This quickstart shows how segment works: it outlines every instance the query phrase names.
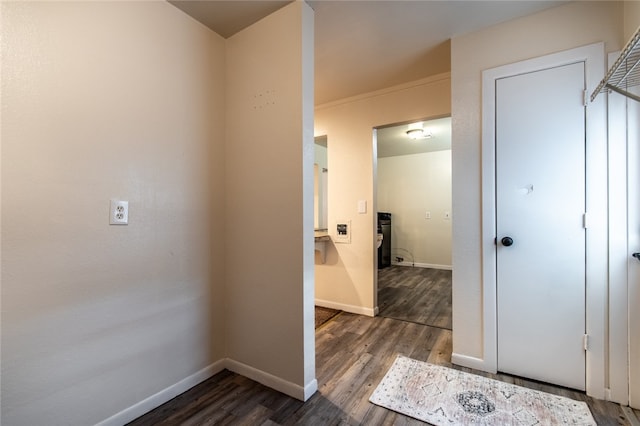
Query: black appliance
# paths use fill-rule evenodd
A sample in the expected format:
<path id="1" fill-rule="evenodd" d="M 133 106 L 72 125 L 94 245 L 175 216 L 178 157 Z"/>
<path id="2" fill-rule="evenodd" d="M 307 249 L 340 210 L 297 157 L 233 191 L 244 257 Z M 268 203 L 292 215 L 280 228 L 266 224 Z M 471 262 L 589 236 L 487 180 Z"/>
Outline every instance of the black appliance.
<path id="1" fill-rule="evenodd" d="M 378 270 L 390 266 L 391 266 L 391 213 L 383 212 L 378 212 L 378 233 L 383 233 L 383 238 L 381 246 L 378 249 Z"/>

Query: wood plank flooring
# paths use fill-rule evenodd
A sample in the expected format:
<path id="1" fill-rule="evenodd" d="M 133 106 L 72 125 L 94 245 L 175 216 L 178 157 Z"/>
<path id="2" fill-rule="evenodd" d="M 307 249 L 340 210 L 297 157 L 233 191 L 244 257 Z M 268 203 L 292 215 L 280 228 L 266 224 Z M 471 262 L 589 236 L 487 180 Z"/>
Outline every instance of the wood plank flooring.
<path id="1" fill-rule="evenodd" d="M 130 424 L 134 426 L 159 425 L 357 425 L 422 425 L 422 422 L 369 403 L 368 399 L 398 354 L 451 367 L 451 330 L 383 317 L 372 318 L 343 312 L 333 318 L 316 331 L 316 366 L 319 391 L 307 401 L 303 403 L 234 373 L 225 370 Z M 475 372 L 482 375 L 544 391 L 586 401 L 599 425 L 629 425 L 619 405 L 589 398 L 583 393 L 514 377 Z M 473 370 L 452 366 L 468 372 Z"/>
<path id="2" fill-rule="evenodd" d="M 452 294 L 451 290 L 452 276 L 451 271 L 407 266 L 400 266 L 394 265 L 389 267 L 378 270 L 378 304 L 380 316 L 418 323 L 451 330 L 452 326 Z"/>

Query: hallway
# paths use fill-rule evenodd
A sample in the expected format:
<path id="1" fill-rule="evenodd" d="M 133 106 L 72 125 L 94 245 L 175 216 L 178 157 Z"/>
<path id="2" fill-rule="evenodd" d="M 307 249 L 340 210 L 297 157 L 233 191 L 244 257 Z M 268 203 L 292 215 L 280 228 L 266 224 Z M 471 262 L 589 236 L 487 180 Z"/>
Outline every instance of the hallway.
<path id="1" fill-rule="evenodd" d="M 395 265 L 378 270 L 378 298 L 379 316 L 412 322 L 450 330 L 452 329 L 452 271 L 444 270 Z"/>

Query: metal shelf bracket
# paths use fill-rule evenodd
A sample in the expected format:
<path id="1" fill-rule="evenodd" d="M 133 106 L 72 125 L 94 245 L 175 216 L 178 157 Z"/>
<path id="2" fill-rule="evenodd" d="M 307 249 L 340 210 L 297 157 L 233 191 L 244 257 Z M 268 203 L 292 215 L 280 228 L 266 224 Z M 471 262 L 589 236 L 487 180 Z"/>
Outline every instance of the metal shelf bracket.
<path id="1" fill-rule="evenodd" d="M 591 101 L 593 102 L 599 93 L 609 90 L 614 91 L 637 101 L 640 102 L 640 96 L 630 93 L 627 88 L 640 85 L 640 29 L 639 27 L 626 45 L 619 57 L 609 70 L 598 86 L 591 95 Z"/>

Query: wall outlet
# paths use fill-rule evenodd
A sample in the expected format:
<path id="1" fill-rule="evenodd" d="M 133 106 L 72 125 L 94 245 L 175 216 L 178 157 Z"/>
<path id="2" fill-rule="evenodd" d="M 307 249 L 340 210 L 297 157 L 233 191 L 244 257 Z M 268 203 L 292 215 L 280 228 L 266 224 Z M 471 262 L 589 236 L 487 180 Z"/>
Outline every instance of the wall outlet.
<path id="1" fill-rule="evenodd" d="M 125 201 L 113 199 L 110 202 L 110 225 L 128 225 L 128 201 Z"/>
<path id="2" fill-rule="evenodd" d="M 339 243 L 351 243 L 351 220 L 339 220 L 336 224 L 334 242 Z"/>
<path id="3" fill-rule="evenodd" d="M 430 211 L 426 211 L 425 214 L 425 219 L 431 219 L 431 213 Z"/>

